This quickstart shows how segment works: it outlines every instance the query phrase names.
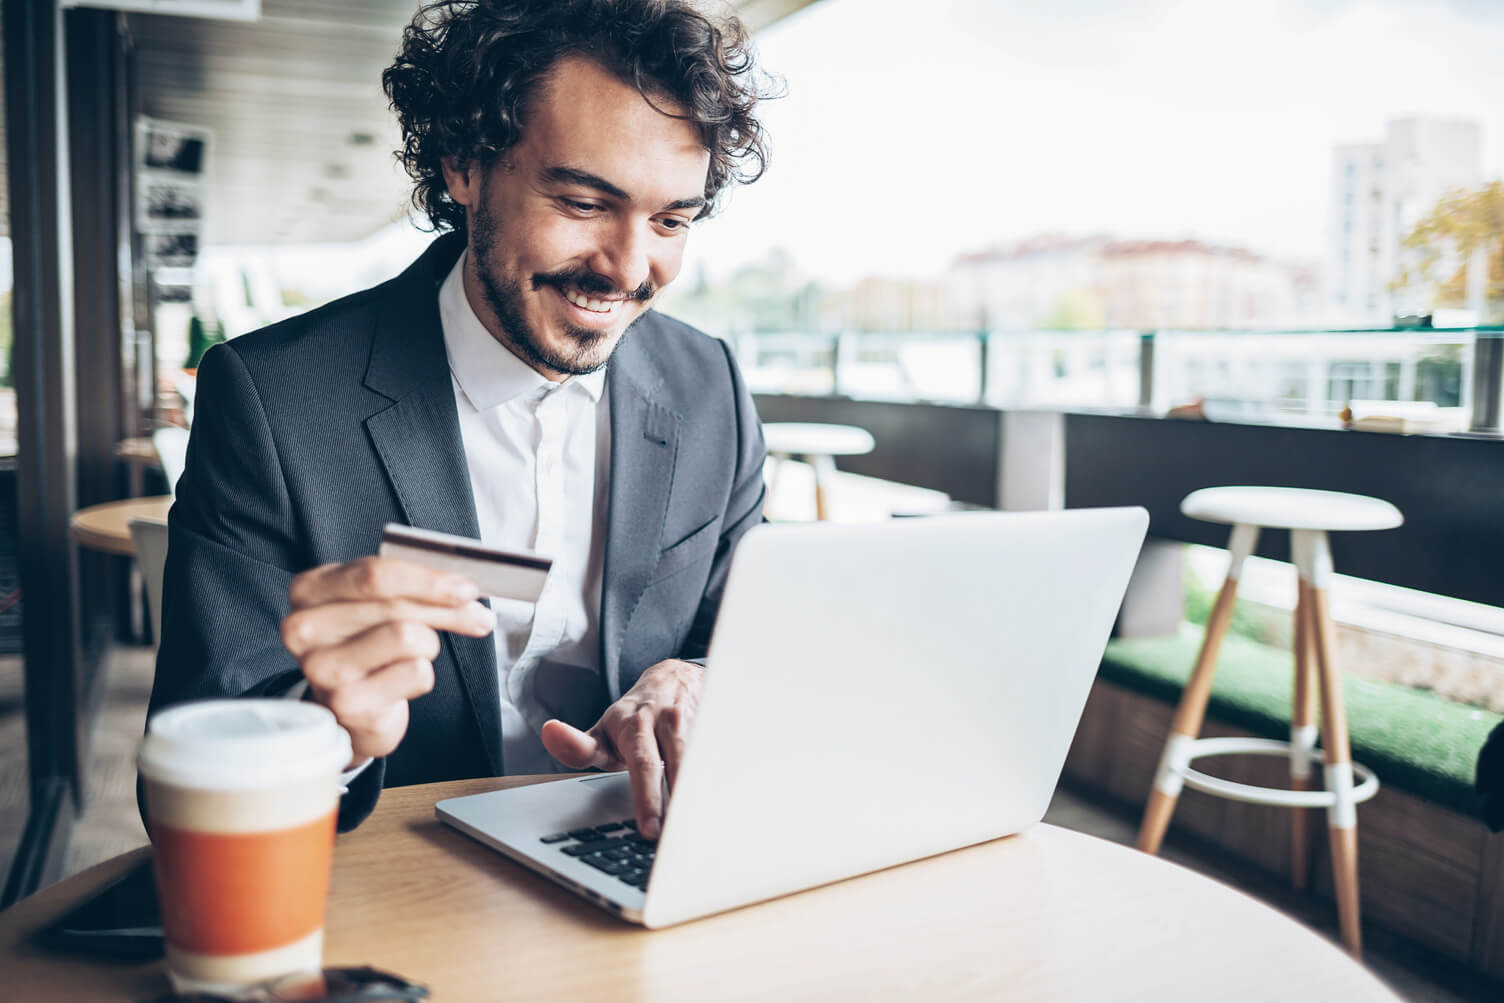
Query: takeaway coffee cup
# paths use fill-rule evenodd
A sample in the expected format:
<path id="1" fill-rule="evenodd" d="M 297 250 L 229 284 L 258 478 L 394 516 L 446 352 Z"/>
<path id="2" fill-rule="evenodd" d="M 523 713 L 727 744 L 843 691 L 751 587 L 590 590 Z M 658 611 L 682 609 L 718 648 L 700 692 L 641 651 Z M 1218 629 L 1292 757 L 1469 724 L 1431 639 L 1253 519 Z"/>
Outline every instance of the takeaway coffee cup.
<path id="1" fill-rule="evenodd" d="M 234 699 L 183 704 L 153 716 L 138 753 L 138 768 L 143 779 L 170 978 L 178 991 L 232 992 L 246 985 L 285 974 L 320 969 L 341 771 L 352 757 L 349 737 L 325 708 L 308 702 L 272 699 Z"/>

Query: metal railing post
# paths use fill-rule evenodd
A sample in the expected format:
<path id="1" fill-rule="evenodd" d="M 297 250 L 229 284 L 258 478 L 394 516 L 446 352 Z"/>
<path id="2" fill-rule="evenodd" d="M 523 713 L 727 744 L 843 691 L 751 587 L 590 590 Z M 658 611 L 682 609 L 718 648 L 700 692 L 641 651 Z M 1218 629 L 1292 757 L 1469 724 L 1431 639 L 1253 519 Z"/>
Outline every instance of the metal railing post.
<path id="1" fill-rule="evenodd" d="M 832 334 L 831 355 L 831 392 L 833 396 L 841 396 L 840 377 L 842 346 L 842 333 L 838 331 Z"/>
<path id="2" fill-rule="evenodd" d="M 989 393 L 991 339 L 987 330 L 983 329 L 979 331 L 977 335 L 979 344 L 979 375 L 977 403 L 983 405 L 987 404 Z"/>
<path id="3" fill-rule="evenodd" d="M 1156 332 L 1151 330 L 1141 332 L 1140 337 L 1139 366 L 1139 389 L 1138 402 L 1141 409 L 1151 408 L 1154 398 L 1154 387 Z"/>
<path id="4" fill-rule="evenodd" d="M 1472 401 L 1470 431 L 1485 433 L 1497 433 L 1501 431 L 1501 398 L 1504 394 L 1504 334 L 1490 335 L 1480 333 L 1475 336 L 1472 381 Z"/>

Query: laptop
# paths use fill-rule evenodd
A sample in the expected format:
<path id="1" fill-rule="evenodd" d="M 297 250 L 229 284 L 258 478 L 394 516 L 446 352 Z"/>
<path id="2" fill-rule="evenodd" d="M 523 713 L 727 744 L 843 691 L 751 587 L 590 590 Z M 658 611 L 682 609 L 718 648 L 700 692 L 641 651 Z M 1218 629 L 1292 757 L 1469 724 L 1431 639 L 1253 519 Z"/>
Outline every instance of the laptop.
<path id="1" fill-rule="evenodd" d="M 1041 819 L 1051 799 L 1148 525 L 1143 508 L 1022 513 L 967 513 L 870 524 L 765 524 L 750 531 L 736 550 L 712 640 L 698 716 L 656 845 L 636 833 L 627 774 L 597 774 L 441 801 L 435 807 L 439 819 L 628 921 L 659 928 L 1016 833 Z"/>

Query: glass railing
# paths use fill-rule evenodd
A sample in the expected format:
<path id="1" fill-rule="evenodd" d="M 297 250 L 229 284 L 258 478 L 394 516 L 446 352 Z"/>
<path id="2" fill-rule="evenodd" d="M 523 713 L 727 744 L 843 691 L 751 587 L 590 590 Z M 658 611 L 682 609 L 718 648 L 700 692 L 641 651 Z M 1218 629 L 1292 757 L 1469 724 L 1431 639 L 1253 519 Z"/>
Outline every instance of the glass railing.
<path id="1" fill-rule="evenodd" d="M 928 332 L 776 332 L 739 334 L 732 339 L 753 392 L 848 396 L 857 399 L 972 404 L 1014 408 L 1137 409 L 1156 414 L 1192 412 L 1212 419 L 1326 425 L 1347 421 L 1396 424 L 1411 432 L 1499 431 L 1501 372 L 1504 368 L 1504 326 L 1451 329 L 1403 328 L 1351 330 L 1222 331 L 1163 330 Z"/>

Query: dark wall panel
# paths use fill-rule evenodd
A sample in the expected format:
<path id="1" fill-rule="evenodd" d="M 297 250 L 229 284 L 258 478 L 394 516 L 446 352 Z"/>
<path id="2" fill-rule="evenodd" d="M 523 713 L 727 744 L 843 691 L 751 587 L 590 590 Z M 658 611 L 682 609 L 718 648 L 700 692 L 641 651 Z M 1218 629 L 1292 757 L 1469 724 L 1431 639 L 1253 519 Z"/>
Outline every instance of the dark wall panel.
<path id="1" fill-rule="evenodd" d="M 836 458 L 841 470 L 943 491 L 958 501 L 991 507 L 996 505 L 999 455 L 999 412 L 989 408 L 851 400 L 847 398 L 780 395 L 755 395 L 756 406 L 763 422 L 820 422 L 855 425 L 871 432 L 877 445 L 871 454 Z"/>
<path id="2" fill-rule="evenodd" d="M 120 498 L 120 471 L 113 447 L 124 435 L 121 417 L 124 408 L 123 325 L 120 310 L 120 269 L 122 232 L 121 177 L 130 171 L 130 160 L 120 142 L 125 106 L 119 83 L 122 42 L 114 12 L 74 9 L 65 14 L 73 236 L 77 465 L 77 505 L 81 507 Z M 80 624 L 84 666 L 91 673 L 97 671 L 115 628 L 115 610 L 128 595 L 124 586 L 129 562 L 99 552 L 79 551 Z"/>
<path id="3" fill-rule="evenodd" d="M 1134 504 L 1149 508 L 1153 536 L 1225 547 L 1229 528 L 1186 518 L 1178 512 L 1181 499 L 1196 488 L 1230 484 L 1292 486 L 1367 494 L 1393 502 L 1405 515 L 1406 525 L 1391 531 L 1332 534 L 1332 546 L 1337 572 L 1504 607 L 1504 440 L 1474 437 L 1400 436 L 1365 432 L 1176 421 L 1151 418 L 1074 414 L 1066 418 L 1066 500 L 1069 507 Z M 1265 531 L 1257 553 L 1273 559 L 1289 560 L 1288 532 Z"/>

